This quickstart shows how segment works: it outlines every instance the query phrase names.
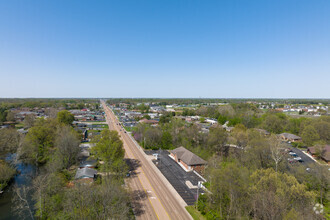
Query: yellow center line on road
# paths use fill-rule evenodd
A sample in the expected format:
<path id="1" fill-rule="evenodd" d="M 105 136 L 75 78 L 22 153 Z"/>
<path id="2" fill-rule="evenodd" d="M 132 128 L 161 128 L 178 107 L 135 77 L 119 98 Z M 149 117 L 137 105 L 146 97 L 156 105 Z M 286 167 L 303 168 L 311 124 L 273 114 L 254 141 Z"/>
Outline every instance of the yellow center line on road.
<path id="1" fill-rule="evenodd" d="M 157 198 L 165 211 L 169 219 L 171 219 L 171 218 L 165 208 L 162 202 L 161 202 L 157 193 L 152 186 L 152 184 L 151 184 L 149 179 L 145 174 L 142 168 L 143 175 L 144 174 L 145 175 L 152 189 L 155 193 L 157 196 Z"/>

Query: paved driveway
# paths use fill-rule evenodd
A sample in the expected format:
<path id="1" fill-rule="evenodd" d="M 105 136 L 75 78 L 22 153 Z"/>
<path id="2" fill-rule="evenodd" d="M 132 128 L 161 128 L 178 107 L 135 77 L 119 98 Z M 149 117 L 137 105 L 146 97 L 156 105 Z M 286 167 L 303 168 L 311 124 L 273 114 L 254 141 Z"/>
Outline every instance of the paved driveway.
<path id="1" fill-rule="evenodd" d="M 161 172 L 171 184 L 175 189 L 178 193 L 188 205 L 192 205 L 195 203 L 197 196 L 197 189 L 191 189 L 186 185 L 186 181 L 191 181 L 192 185 L 197 186 L 198 182 L 203 180 L 193 172 L 187 172 L 182 169 L 180 165 L 179 165 L 172 159 L 168 156 L 169 152 L 164 150 L 160 151 L 146 151 L 146 154 L 151 155 L 154 153 L 158 153 L 160 158 L 156 161 L 153 161 Z M 203 193 L 204 191 L 200 189 L 198 193 Z"/>

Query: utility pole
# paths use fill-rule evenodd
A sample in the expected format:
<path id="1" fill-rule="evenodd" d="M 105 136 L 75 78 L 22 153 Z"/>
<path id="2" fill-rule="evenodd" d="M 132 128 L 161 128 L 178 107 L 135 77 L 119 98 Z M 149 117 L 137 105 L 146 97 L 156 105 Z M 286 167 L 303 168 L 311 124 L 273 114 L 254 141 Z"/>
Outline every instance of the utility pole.
<path id="1" fill-rule="evenodd" d="M 198 202 L 199 194 L 199 190 L 201 187 L 201 181 L 198 181 L 197 194 L 196 208 L 197 210 L 198 208 Z"/>

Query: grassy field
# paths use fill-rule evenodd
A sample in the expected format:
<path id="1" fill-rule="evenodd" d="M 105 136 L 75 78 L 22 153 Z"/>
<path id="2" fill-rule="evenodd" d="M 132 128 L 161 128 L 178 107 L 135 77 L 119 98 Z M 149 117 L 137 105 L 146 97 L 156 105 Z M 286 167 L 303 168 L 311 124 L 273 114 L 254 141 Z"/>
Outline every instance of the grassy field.
<path id="1" fill-rule="evenodd" d="M 185 207 L 187 211 L 188 211 L 194 220 L 205 220 L 204 216 L 202 216 L 202 215 L 199 211 L 194 208 L 194 206 L 187 206 Z"/>

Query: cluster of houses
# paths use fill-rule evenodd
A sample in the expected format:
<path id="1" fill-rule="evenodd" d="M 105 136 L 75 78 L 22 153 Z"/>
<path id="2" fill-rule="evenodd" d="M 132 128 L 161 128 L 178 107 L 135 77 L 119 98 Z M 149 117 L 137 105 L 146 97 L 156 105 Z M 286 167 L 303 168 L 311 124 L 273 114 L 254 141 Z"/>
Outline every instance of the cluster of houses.
<path id="1" fill-rule="evenodd" d="M 76 121 L 74 121 L 73 124 L 75 130 L 82 134 L 83 137 L 82 138 L 84 142 L 88 141 L 90 139 L 94 136 L 98 135 L 102 132 L 101 131 L 105 129 L 107 125 L 105 124 L 99 124 L 87 123 Z"/>
<path id="2" fill-rule="evenodd" d="M 88 141 L 94 136 L 99 135 L 101 131 L 105 128 L 106 125 L 101 124 L 105 122 L 104 113 L 100 111 L 91 111 L 88 109 L 82 109 L 80 110 L 70 110 L 70 112 L 74 115 L 75 121 L 73 121 L 73 125 L 75 130 L 82 134 L 82 139 L 84 142 Z"/>
<path id="3" fill-rule="evenodd" d="M 80 145 L 80 149 L 79 158 L 81 162 L 78 168 L 77 169 L 75 176 L 75 182 L 79 182 L 91 184 L 96 178 L 98 173 L 96 169 L 95 168 L 97 167 L 98 161 L 94 159 L 88 159 L 90 156 L 90 149 L 92 146 L 92 144 L 88 144 L 84 143 Z"/>
<path id="4" fill-rule="evenodd" d="M 119 105 L 119 107 L 114 105 L 110 106 L 114 111 L 117 115 L 119 120 L 125 128 L 126 127 L 134 127 L 138 125 L 136 124 L 142 123 L 149 124 L 153 126 L 157 126 L 159 122 L 159 117 L 163 114 L 156 112 L 141 113 L 141 111 L 137 110 L 128 110 L 127 108 L 127 104 L 125 105 Z M 151 106 L 150 109 L 152 109 L 152 107 L 159 107 L 157 106 Z M 126 103 L 121 103 L 124 104 Z M 149 119 L 146 118 L 151 118 Z"/>
<path id="5" fill-rule="evenodd" d="M 323 114 L 329 114 L 329 106 L 321 103 L 319 103 L 316 105 L 304 105 L 300 104 L 296 105 L 290 104 L 284 105 L 280 105 L 280 103 L 258 103 L 259 107 L 259 109 L 274 109 L 280 112 L 287 113 L 299 113 L 309 115 L 319 116 Z"/>
<path id="6" fill-rule="evenodd" d="M 82 121 L 86 122 L 91 121 L 96 121 L 100 122 L 101 121 L 105 121 L 104 115 L 103 112 L 99 111 L 91 111 L 88 109 L 82 109 L 80 110 L 71 110 L 69 111 L 73 114 L 76 121 Z"/>

